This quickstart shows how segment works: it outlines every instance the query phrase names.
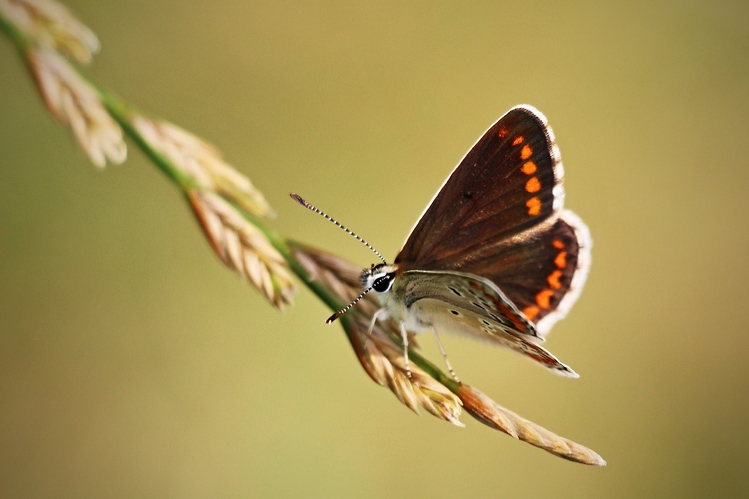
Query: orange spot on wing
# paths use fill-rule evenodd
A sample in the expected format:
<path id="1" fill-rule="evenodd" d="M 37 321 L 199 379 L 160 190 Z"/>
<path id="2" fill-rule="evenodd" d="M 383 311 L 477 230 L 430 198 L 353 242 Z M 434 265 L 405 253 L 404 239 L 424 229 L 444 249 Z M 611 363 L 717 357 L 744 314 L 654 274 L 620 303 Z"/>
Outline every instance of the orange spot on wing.
<path id="1" fill-rule="evenodd" d="M 538 192 L 541 188 L 540 182 L 539 181 L 537 177 L 531 177 L 527 182 L 525 187 L 527 192 L 532 193 Z"/>
<path id="2" fill-rule="evenodd" d="M 564 249 L 564 244 L 561 240 L 557 239 L 556 239 L 552 241 L 552 244 L 555 248 L 560 249 Z"/>
<path id="3" fill-rule="evenodd" d="M 553 272 L 548 276 L 547 280 L 549 284 L 552 289 L 559 289 L 561 288 L 561 284 L 559 280 L 559 279 L 562 275 L 562 271 L 557 270 Z"/>
<path id="4" fill-rule="evenodd" d="M 521 150 L 521 159 L 524 160 L 528 159 L 532 154 L 532 149 L 526 144 Z"/>
<path id="5" fill-rule="evenodd" d="M 553 295 L 555 291 L 548 289 L 544 289 L 536 295 L 536 301 L 539 307 L 544 308 L 544 309 L 549 308 L 550 304 L 550 299 Z"/>
<path id="6" fill-rule="evenodd" d="M 555 265 L 559 268 L 565 268 L 566 266 L 566 256 L 567 252 L 565 251 L 561 251 L 557 256 L 554 261 Z"/>
<path id="7" fill-rule="evenodd" d="M 524 314 L 528 320 L 532 320 L 537 316 L 540 311 L 540 309 L 536 306 L 528 306 L 523 309 Z"/>
<path id="8" fill-rule="evenodd" d="M 541 210 L 541 200 L 537 197 L 533 197 L 526 202 L 526 206 L 528 207 L 528 214 L 532 216 L 536 216 L 540 214 Z"/>
<path id="9" fill-rule="evenodd" d="M 508 133 L 508 132 L 507 128 L 503 128 L 505 127 L 499 129 L 498 136 L 500 138 L 504 138 Z"/>
<path id="10" fill-rule="evenodd" d="M 520 144 L 524 141 L 524 137 L 523 136 L 519 136 L 513 140 L 512 145 L 515 146 L 519 145 Z"/>
<path id="11" fill-rule="evenodd" d="M 537 171 L 537 167 L 533 161 L 528 161 L 522 166 L 521 171 L 527 175 L 531 175 Z"/>

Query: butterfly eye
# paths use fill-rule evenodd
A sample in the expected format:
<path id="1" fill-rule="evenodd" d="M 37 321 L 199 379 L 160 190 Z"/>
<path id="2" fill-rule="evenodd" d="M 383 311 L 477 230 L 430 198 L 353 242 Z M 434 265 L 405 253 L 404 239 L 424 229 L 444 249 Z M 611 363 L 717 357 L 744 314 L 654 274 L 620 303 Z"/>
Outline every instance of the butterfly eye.
<path id="1" fill-rule="evenodd" d="M 389 274 L 378 279 L 374 282 L 372 287 L 376 292 L 381 293 L 385 292 L 389 290 L 392 284 L 393 280 Z"/>

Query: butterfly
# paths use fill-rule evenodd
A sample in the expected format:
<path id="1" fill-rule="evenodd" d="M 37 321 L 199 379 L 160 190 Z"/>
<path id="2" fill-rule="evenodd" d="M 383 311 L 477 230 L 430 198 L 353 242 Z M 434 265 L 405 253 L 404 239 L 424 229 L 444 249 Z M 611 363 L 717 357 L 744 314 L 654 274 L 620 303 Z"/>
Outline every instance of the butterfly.
<path id="1" fill-rule="evenodd" d="M 520 105 L 511 109 L 487 130 L 455 168 L 414 226 L 393 263 L 389 264 L 374 248 L 337 222 L 293 193 L 293 199 L 331 220 L 365 244 L 379 256 L 383 262 L 363 270 L 361 275 L 362 295 L 328 319 L 328 324 L 348 310 L 370 291 L 375 292 L 381 307 L 371 319 L 370 334 L 376 322 L 391 319 L 398 324 L 402 337 L 408 373 L 408 333 L 433 332 L 450 371 L 457 380 L 436 332 L 457 334 L 516 350 L 562 376 L 579 377 L 575 372 L 540 345 L 554 324 L 566 315 L 579 296 L 588 275 L 592 241 L 587 227 L 577 215 L 564 209 L 563 166 L 554 135 L 544 115 L 529 105 Z"/>

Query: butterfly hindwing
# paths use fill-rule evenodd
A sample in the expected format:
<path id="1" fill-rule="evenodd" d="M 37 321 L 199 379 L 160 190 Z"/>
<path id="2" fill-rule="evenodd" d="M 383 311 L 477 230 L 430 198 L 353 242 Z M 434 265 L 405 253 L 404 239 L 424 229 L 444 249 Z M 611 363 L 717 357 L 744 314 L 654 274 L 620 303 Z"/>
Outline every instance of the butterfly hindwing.
<path id="1" fill-rule="evenodd" d="M 481 265 L 464 270 L 482 275 L 495 282 L 528 319 L 535 323 L 539 334 L 545 336 L 555 322 L 563 318 L 577 299 L 586 280 L 591 261 L 590 252 L 592 243 L 587 226 L 572 212 L 564 210 L 555 221 L 530 231 L 523 240 L 504 247 L 494 257 L 502 265 Z"/>
<path id="2" fill-rule="evenodd" d="M 421 325 L 434 327 L 436 331 L 461 335 L 510 348 L 531 358 L 559 374 L 576 377 L 574 371 L 536 343 L 542 339 L 536 337 L 535 329 L 496 285 L 486 279 L 473 275 L 456 272 L 422 271 L 408 271 L 398 276 L 391 291 L 392 297 L 408 310 L 408 315 Z"/>

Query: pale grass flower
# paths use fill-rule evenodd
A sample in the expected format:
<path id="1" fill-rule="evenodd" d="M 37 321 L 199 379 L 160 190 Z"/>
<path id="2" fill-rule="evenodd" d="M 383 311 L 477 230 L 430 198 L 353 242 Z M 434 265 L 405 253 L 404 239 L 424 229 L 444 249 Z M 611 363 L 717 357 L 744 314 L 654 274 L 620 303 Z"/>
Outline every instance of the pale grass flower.
<path id="1" fill-rule="evenodd" d="M 463 426 L 458 419 L 462 408 L 475 418 L 485 424 L 565 459 L 589 465 L 603 466 L 607 463 L 593 450 L 558 435 L 502 407 L 481 392 L 464 383 L 449 383 L 451 390 L 418 366 L 416 362 L 411 363 L 411 380 L 406 373 L 402 344 L 392 341 L 400 335 L 392 321 L 384 322 L 378 321 L 371 336 L 365 340 L 370 319 L 379 306 L 371 296 L 367 295 L 350 311 L 340 319 L 349 333 L 349 339 L 364 369 L 374 381 L 384 386 L 388 386 L 403 404 L 415 411 L 418 405 L 434 415 L 457 425 Z M 360 293 L 359 276 L 361 269 L 353 264 L 332 254 L 293 243 L 292 253 L 313 280 L 320 283 L 344 303 L 348 303 Z"/>
<path id="2" fill-rule="evenodd" d="M 402 346 L 395 343 L 389 335 L 382 331 L 374 331 L 363 346 L 363 352 L 369 364 L 376 375 L 379 384 L 389 387 L 402 403 L 418 414 L 418 405 L 433 415 L 459 426 L 464 426 L 459 418 L 462 411 L 460 399 L 445 386 L 415 364 L 410 364 L 410 378 L 406 369 L 404 353 Z M 367 335 L 367 321 L 357 320 L 355 326 L 357 330 L 356 334 L 363 338 Z"/>
<path id="3" fill-rule="evenodd" d="M 187 193 L 193 208 L 213 248 L 225 264 L 249 280 L 275 306 L 280 308 L 285 304 L 291 304 L 295 290 L 294 284 L 283 257 L 272 245 L 262 231 L 246 220 L 238 210 L 216 193 L 200 189 L 192 189 Z"/>
<path id="4" fill-rule="evenodd" d="M 66 7 L 57 2 L 50 0 L 0 0 L 0 13 L 39 45 L 65 53 L 82 64 L 88 64 L 92 60 L 92 56 L 100 50 L 100 43 L 95 34 L 75 17 Z"/>
<path id="5" fill-rule="evenodd" d="M 40 48 L 31 48 L 27 54 L 35 80 L 42 96 L 50 112 L 62 123 L 70 126 L 79 144 L 90 159 L 97 167 L 103 168 L 107 161 L 118 164 L 126 160 L 127 150 L 123 137 L 122 129 L 106 110 L 97 91 L 76 72 L 64 58 L 52 50 Z"/>
<path id="6" fill-rule="evenodd" d="M 163 155 L 177 168 L 183 173 L 193 178 L 201 187 L 220 193 L 251 213 L 260 216 L 271 214 L 270 207 L 261 192 L 254 187 L 250 180 L 224 161 L 220 152 L 216 147 L 197 136 L 167 121 L 150 119 L 135 114 L 131 119 L 132 124 L 151 147 Z"/>

